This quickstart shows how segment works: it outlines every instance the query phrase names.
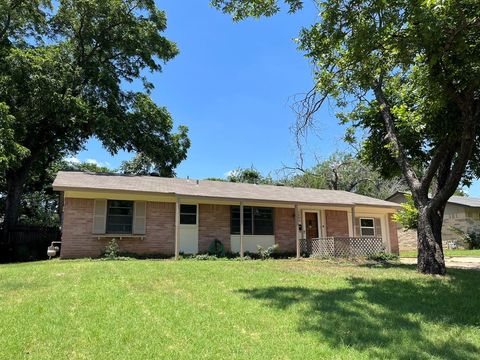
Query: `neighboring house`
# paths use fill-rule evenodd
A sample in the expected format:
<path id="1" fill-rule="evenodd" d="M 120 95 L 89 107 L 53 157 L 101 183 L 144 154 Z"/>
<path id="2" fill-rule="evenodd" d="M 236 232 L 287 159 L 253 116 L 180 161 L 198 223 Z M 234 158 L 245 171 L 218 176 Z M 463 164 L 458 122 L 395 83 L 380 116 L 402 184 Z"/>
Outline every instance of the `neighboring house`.
<path id="1" fill-rule="evenodd" d="M 59 172 L 53 184 L 53 189 L 62 193 L 63 205 L 61 258 L 98 257 L 104 250 L 109 239 L 118 238 L 121 250 L 141 254 L 154 254 L 177 255 L 181 253 L 199 253 L 206 252 L 210 243 L 217 238 L 222 242 L 227 252 L 257 252 L 257 244 L 265 247 L 278 244 L 280 252 L 300 256 L 301 238 L 339 237 L 343 241 L 377 239 L 386 251 L 398 253 L 397 229 L 391 215 L 400 207 L 395 203 L 343 191 L 323 190 L 214 181 L 108 174 L 98 174 L 78 172 Z M 365 239 L 349 239 L 353 237 L 362 237 Z"/>
<path id="2" fill-rule="evenodd" d="M 442 239 L 444 248 L 450 248 L 453 244 L 461 246 L 465 245 L 461 242 L 461 236 L 455 228 L 465 233 L 476 232 L 480 232 L 480 198 L 476 198 L 459 196 L 452 196 L 447 203 L 444 214 L 442 232 Z M 417 248 L 417 235 L 416 230 L 405 230 L 398 224 L 398 238 L 400 250 L 412 250 Z M 405 192 L 396 192 L 385 200 L 401 204 L 406 202 Z"/>

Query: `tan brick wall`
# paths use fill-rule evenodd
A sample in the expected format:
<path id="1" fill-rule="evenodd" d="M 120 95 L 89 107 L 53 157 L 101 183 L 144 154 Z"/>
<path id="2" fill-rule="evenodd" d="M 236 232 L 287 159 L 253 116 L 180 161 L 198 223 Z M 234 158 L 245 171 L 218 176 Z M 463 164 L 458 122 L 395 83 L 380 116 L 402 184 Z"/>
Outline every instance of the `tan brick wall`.
<path id="1" fill-rule="evenodd" d="M 393 220 L 392 216 L 394 215 L 392 214 L 388 214 L 388 225 L 389 231 L 390 245 L 390 249 L 392 253 L 399 254 L 399 243 L 397 235 L 398 234 L 397 229 L 397 225 Z"/>
<path id="2" fill-rule="evenodd" d="M 295 219 L 295 210 L 290 208 L 275 208 L 275 217 L 274 221 L 275 227 L 275 241 L 279 246 L 278 252 L 292 252 L 292 253 L 296 251 L 296 242 Z"/>
<path id="3" fill-rule="evenodd" d="M 349 236 L 348 221 L 348 215 L 347 211 L 331 210 L 325 210 L 325 214 L 326 228 L 327 236 Z"/>
<path id="4" fill-rule="evenodd" d="M 99 257 L 102 253 L 110 239 L 104 239 L 98 240 L 96 236 L 92 234 L 92 228 L 94 200 L 88 199 L 81 199 L 65 198 L 64 221 L 62 239 L 61 258 Z M 146 227 L 146 234 L 143 240 L 134 238 L 118 240 L 120 251 L 124 251 L 142 254 L 157 254 L 174 255 L 175 225 L 175 203 L 147 202 Z"/>
<path id="5" fill-rule="evenodd" d="M 230 205 L 222 205 L 200 204 L 199 207 L 199 237 L 198 248 L 200 253 L 206 252 L 211 242 L 216 239 L 220 240 L 223 244 L 226 251 L 230 251 Z"/>
<path id="6" fill-rule="evenodd" d="M 417 249 L 417 231 L 413 229 L 411 230 L 404 230 L 401 226 L 397 224 L 397 235 L 399 246 L 399 250 L 402 251 L 412 251 Z"/>

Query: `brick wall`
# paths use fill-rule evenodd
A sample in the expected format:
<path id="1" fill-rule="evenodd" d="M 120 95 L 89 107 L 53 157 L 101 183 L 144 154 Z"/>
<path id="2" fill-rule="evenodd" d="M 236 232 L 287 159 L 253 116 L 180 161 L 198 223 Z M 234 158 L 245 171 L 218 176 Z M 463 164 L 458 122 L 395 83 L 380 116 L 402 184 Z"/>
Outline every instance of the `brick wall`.
<path id="1" fill-rule="evenodd" d="M 230 251 L 230 205 L 222 205 L 200 204 L 199 207 L 199 226 L 198 230 L 199 234 L 198 247 L 200 253 L 206 252 L 211 242 L 216 239 L 220 240 L 223 244 L 226 251 Z"/>
<path id="2" fill-rule="evenodd" d="M 407 230 L 403 228 L 398 224 L 396 224 L 397 228 L 397 234 L 399 246 L 399 250 L 402 251 L 412 251 L 417 249 L 417 231 L 414 229 Z"/>
<path id="3" fill-rule="evenodd" d="M 326 231 L 328 237 L 333 236 L 349 236 L 348 221 L 348 215 L 347 211 L 331 210 L 325 210 Z"/>
<path id="4" fill-rule="evenodd" d="M 98 240 L 96 236 L 92 234 L 94 200 L 90 199 L 83 199 L 65 198 L 64 217 L 61 253 L 61 258 L 99 257 L 103 252 L 109 240 L 105 239 Z M 174 255 L 175 225 L 175 203 L 147 202 L 146 209 L 146 231 L 145 238 L 141 240 L 137 238 L 117 240 L 121 251 L 125 251 L 141 254 L 157 254 Z"/>
<path id="5" fill-rule="evenodd" d="M 279 247 L 278 252 L 296 252 L 295 210 L 290 208 L 275 208 L 275 218 L 274 222 L 275 226 L 275 240 Z"/>
<path id="6" fill-rule="evenodd" d="M 390 249 L 392 253 L 399 254 L 399 243 L 397 235 L 398 234 L 397 230 L 397 226 L 396 222 L 393 221 L 393 214 L 388 214 L 389 230 L 390 245 Z"/>

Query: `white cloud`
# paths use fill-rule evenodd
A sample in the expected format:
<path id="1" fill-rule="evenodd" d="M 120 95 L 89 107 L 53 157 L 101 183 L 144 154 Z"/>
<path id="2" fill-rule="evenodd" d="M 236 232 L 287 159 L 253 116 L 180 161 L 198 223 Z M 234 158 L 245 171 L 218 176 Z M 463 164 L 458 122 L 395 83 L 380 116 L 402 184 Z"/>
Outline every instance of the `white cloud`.
<path id="1" fill-rule="evenodd" d="M 225 176 L 223 177 L 235 176 L 237 172 L 236 170 L 232 170 L 228 171 L 223 174 Z"/>
<path id="2" fill-rule="evenodd" d="M 81 162 L 78 158 L 74 156 L 69 156 L 71 157 L 64 158 L 65 161 L 73 164 L 80 164 Z"/>
<path id="3" fill-rule="evenodd" d="M 102 164 L 95 159 L 88 159 L 87 158 L 86 163 L 91 164 L 93 164 L 99 166 Z"/>

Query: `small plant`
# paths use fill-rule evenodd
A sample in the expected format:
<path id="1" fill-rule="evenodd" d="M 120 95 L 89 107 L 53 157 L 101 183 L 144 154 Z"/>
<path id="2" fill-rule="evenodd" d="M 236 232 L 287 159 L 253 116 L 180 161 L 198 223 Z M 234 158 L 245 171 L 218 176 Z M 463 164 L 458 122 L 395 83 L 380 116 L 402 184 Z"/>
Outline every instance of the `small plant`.
<path id="1" fill-rule="evenodd" d="M 110 240 L 105 249 L 104 257 L 107 259 L 109 259 L 113 260 L 118 258 L 119 256 L 119 246 L 115 238 L 114 238 Z"/>
<path id="2" fill-rule="evenodd" d="M 209 255 L 214 255 L 217 257 L 223 257 L 225 256 L 225 252 L 223 243 L 220 240 L 216 239 L 215 238 L 210 244 L 207 251 Z"/>
<path id="3" fill-rule="evenodd" d="M 398 260 L 399 256 L 397 254 L 389 253 L 382 251 L 383 252 L 379 252 L 368 255 L 367 258 L 369 260 L 377 261 L 378 262 L 383 262 L 394 261 Z"/>
<path id="4" fill-rule="evenodd" d="M 207 260 L 213 261 L 218 260 L 218 257 L 214 255 L 204 254 L 199 254 L 194 256 L 191 258 L 194 260 L 206 261 Z"/>
<path id="5" fill-rule="evenodd" d="M 274 244 L 266 249 L 259 245 L 257 245 L 258 254 L 262 260 L 270 259 L 271 258 L 273 253 L 278 249 L 278 244 Z"/>

